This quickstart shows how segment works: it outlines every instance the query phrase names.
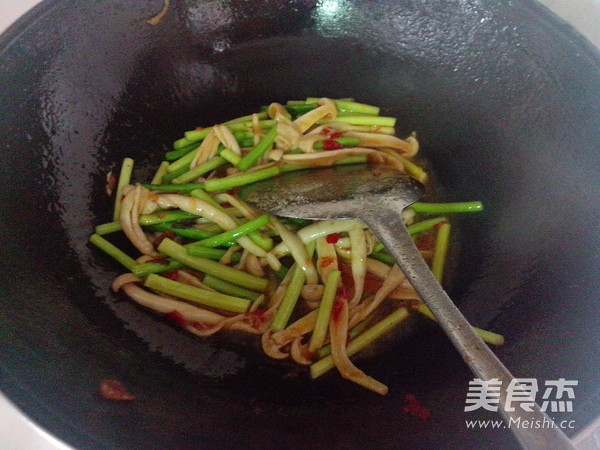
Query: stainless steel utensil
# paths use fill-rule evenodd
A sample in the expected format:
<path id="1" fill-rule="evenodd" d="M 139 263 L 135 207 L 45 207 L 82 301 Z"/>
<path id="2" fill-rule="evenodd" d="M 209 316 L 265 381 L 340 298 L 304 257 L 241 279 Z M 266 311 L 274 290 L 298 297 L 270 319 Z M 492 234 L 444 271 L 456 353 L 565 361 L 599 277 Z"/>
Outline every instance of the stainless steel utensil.
<path id="1" fill-rule="evenodd" d="M 415 246 L 401 218 L 401 211 L 419 199 L 423 193 L 423 186 L 410 176 L 384 165 L 350 165 L 332 168 L 294 172 L 247 186 L 239 191 L 242 199 L 260 210 L 282 216 L 316 220 L 339 219 L 359 219 L 364 221 L 386 247 L 470 368 L 477 377 L 487 381 L 496 379 L 501 382 L 499 406 L 508 426 L 524 448 L 537 449 L 564 449 L 575 448 L 569 438 L 557 427 L 527 428 L 515 425 L 528 421 L 552 424 L 551 420 L 532 399 L 530 411 L 526 411 L 518 406 L 509 411 L 505 406 L 509 385 L 514 393 L 519 387 L 513 376 L 477 334 L 437 281 Z"/>

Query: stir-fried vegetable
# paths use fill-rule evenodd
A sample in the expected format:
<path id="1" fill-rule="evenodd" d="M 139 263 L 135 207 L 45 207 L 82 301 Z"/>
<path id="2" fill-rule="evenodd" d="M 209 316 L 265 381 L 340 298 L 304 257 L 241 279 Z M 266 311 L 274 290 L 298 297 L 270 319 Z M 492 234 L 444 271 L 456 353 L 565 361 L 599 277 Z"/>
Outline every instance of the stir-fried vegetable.
<path id="1" fill-rule="evenodd" d="M 395 118 L 380 116 L 380 108 L 346 99 L 311 98 L 267 105 L 259 112 L 208 127 L 188 131 L 160 161 L 160 166 L 150 182 L 132 184 L 133 160 L 126 158 L 121 167 L 112 221 L 97 226 L 89 241 L 121 264 L 129 271 L 114 280 L 113 290 L 122 290 L 134 301 L 158 313 L 170 315 L 183 329 L 202 337 L 226 330 L 260 335 L 264 354 L 276 359 L 288 358 L 309 367 L 313 379 L 336 367 L 344 378 L 383 395 L 388 388 L 359 369 L 349 358 L 404 321 L 414 311 L 433 318 L 391 256 L 364 223 L 356 220 L 331 220 L 315 222 L 269 216 L 248 206 L 235 194 L 238 187 L 294 170 L 369 161 L 385 163 L 426 183 L 430 178 L 415 158 L 419 146 L 414 133 L 404 139 L 394 135 Z M 482 210 L 481 202 L 447 203 L 418 203 L 402 213 L 405 224 L 436 277 L 442 281 L 450 240 L 450 214 Z M 135 259 L 106 239 L 121 231 L 142 255 Z M 501 345 L 504 339 L 499 334 L 477 329 L 478 333 L 490 344 Z"/>

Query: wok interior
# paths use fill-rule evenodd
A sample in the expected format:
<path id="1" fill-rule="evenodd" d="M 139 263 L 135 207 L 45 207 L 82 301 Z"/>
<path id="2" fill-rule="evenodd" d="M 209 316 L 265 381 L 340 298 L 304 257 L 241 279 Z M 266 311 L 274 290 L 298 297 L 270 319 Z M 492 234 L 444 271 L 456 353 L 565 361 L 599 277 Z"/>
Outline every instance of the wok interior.
<path id="1" fill-rule="evenodd" d="M 388 447 L 447 447 L 516 445 L 505 430 L 467 430 L 463 420 L 496 416 L 463 412 L 470 373 L 441 332 L 429 323 L 414 321 L 417 331 L 383 344 L 376 355 L 359 363 L 364 370 L 391 387 L 385 399 L 331 376 L 313 384 L 304 371 L 264 358 L 252 342 L 228 335 L 198 340 L 108 291 L 118 267 L 85 244 L 93 226 L 110 220 L 111 201 L 103 191 L 105 172 L 116 169 L 125 155 L 136 159 L 135 178 L 147 180 L 168 146 L 186 130 L 253 112 L 259 105 L 317 95 L 346 97 L 381 106 L 385 114 L 397 117 L 399 135 L 417 130 L 423 154 L 430 160 L 448 201 L 480 199 L 486 206 L 486 213 L 461 220 L 451 293 L 473 324 L 505 334 L 508 343 L 497 352 L 516 377 L 579 379 L 574 413 L 554 414 L 585 426 L 598 411 L 598 268 L 598 161 L 600 86 L 598 55 L 573 33 L 532 3 L 424 2 L 274 1 L 255 6 L 235 1 L 176 1 L 164 21 L 152 28 L 145 21 L 158 7 L 108 1 L 78 4 L 47 2 L 3 37 L 1 124 L 5 189 L 1 205 L 5 245 L 1 273 L 1 389 L 33 419 L 75 447 L 289 446 Z M 101 378 L 119 378 L 138 398 L 129 404 L 106 403 L 96 392 Z M 405 394 L 412 394 L 433 410 L 431 419 L 423 423 L 401 409 Z"/>

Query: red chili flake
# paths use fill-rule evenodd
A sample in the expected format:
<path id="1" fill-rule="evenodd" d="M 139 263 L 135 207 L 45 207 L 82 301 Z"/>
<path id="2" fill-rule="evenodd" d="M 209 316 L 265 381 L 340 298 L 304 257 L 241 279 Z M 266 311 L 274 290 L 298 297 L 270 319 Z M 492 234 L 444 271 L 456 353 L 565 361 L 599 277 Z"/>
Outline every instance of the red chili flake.
<path id="1" fill-rule="evenodd" d="M 175 281 L 178 277 L 178 270 L 176 269 L 174 269 L 168 272 L 164 275 L 168 278 Z"/>
<path id="2" fill-rule="evenodd" d="M 333 257 L 322 257 L 320 263 L 320 268 L 324 268 L 334 263 L 335 262 L 335 258 Z"/>
<path id="3" fill-rule="evenodd" d="M 331 128 L 325 127 L 320 132 L 321 135 L 323 135 L 327 136 L 331 134 L 332 130 Z"/>
<path id="4" fill-rule="evenodd" d="M 158 200 L 159 196 L 158 195 L 153 193 L 154 194 L 150 194 L 149 199 L 154 202 Z"/>
<path id="5" fill-rule="evenodd" d="M 239 188 L 235 187 L 231 189 L 225 192 L 227 192 L 227 194 L 234 196 L 237 194 L 238 189 Z"/>
<path id="6" fill-rule="evenodd" d="M 157 213 L 157 217 L 161 219 L 165 217 L 165 213 Z"/>
<path id="7" fill-rule="evenodd" d="M 441 221 L 443 222 L 438 223 L 433 226 L 434 229 L 438 229 L 443 225 L 449 223 L 445 221 Z"/>
<path id="8" fill-rule="evenodd" d="M 322 106 L 322 104 L 320 103 L 316 103 L 317 108 L 318 107 Z"/>
<path id="9" fill-rule="evenodd" d="M 175 310 L 172 311 L 166 314 L 167 317 L 177 324 L 181 326 L 186 326 L 187 322 L 183 316 L 179 311 Z"/>
<path id="10" fill-rule="evenodd" d="M 334 140 L 329 139 L 323 141 L 323 148 L 326 150 L 331 150 L 344 149 L 343 145 L 338 142 Z"/>
<path id="11" fill-rule="evenodd" d="M 102 397 L 108 400 L 121 401 L 130 401 L 135 399 L 135 396 L 129 393 L 123 384 L 117 380 L 111 379 L 104 379 L 100 381 L 99 391 Z"/>
<path id="12" fill-rule="evenodd" d="M 338 242 L 340 238 L 340 234 L 338 233 L 332 233 L 328 235 L 327 234 L 326 241 L 327 243 L 334 244 Z"/>
<path id="13" fill-rule="evenodd" d="M 198 130 L 202 130 L 205 128 L 203 127 L 197 127 L 194 129 Z"/>
<path id="14" fill-rule="evenodd" d="M 341 137 L 341 133 L 339 132 L 333 132 L 335 133 L 331 133 L 330 136 L 331 139 L 336 139 L 340 137 Z"/>
<path id="15" fill-rule="evenodd" d="M 408 394 L 404 397 L 407 404 L 403 406 L 403 410 L 410 414 L 415 416 L 422 420 L 428 420 L 431 414 L 431 409 L 422 405 L 412 394 Z"/>
<path id="16" fill-rule="evenodd" d="M 335 322 L 339 322 L 342 311 L 344 305 L 343 301 L 339 300 L 336 299 L 333 304 L 331 314 L 331 320 Z"/>

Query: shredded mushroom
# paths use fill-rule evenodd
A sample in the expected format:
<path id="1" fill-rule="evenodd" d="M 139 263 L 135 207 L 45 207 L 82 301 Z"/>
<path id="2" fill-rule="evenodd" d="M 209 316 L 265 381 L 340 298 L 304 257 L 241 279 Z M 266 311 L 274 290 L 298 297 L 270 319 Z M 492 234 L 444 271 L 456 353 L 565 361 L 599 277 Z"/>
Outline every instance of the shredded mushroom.
<path id="1" fill-rule="evenodd" d="M 142 253 L 148 255 L 155 255 L 156 253 L 152 244 L 144 232 L 139 224 L 139 216 L 144 208 L 146 202 L 149 198 L 149 191 L 145 189 L 140 185 L 134 186 L 129 186 L 123 189 L 124 197 L 121 203 L 121 207 L 119 219 L 125 234 L 136 248 Z"/>
<path id="2" fill-rule="evenodd" d="M 334 363 L 342 377 L 350 380 L 364 387 L 382 395 L 387 394 L 388 390 L 387 386 L 379 382 L 366 374 L 355 366 L 350 360 L 346 352 L 346 343 L 348 331 L 349 313 L 349 308 L 347 300 L 340 298 L 334 306 L 335 309 L 330 322 L 330 330 L 331 350 Z"/>
<path id="3" fill-rule="evenodd" d="M 167 13 L 170 6 L 170 0 L 164 0 L 163 7 L 160 12 L 151 18 L 147 20 L 147 24 L 154 26 L 159 24 Z"/>

